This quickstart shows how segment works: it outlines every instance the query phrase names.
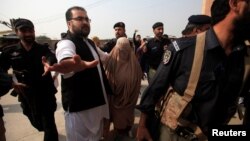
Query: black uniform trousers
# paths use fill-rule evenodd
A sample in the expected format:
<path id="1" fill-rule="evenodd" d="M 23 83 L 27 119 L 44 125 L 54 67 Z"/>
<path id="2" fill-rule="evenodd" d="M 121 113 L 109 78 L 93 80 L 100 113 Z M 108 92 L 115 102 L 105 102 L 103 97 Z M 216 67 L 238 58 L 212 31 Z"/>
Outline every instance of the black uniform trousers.
<path id="1" fill-rule="evenodd" d="M 44 131 L 44 141 L 58 141 L 58 133 L 55 122 L 54 113 L 57 107 L 56 102 L 55 94 L 45 94 L 41 96 L 37 96 L 37 94 L 35 93 L 31 93 L 27 92 L 23 95 L 19 94 L 19 101 L 21 102 L 21 106 L 23 110 L 23 114 L 27 116 L 33 127 L 40 131 Z"/>

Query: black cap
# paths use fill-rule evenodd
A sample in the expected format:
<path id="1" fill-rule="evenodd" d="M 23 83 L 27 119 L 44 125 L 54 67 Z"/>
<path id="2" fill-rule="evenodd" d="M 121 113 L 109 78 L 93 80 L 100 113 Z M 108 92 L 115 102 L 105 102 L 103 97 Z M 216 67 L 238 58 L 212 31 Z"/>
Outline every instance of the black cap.
<path id="1" fill-rule="evenodd" d="M 163 26 L 163 23 L 161 22 L 157 22 L 151 27 L 154 29 L 158 27 Z"/>
<path id="2" fill-rule="evenodd" d="M 18 29 L 26 27 L 27 28 L 34 28 L 34 26 L 32 22 L 30 20 L 26 19 L 20 19 L 22 18 L 15 20 L 14 26 L 15 24 L 15 29 Z"/>
<path id="3" fill-rule="evenodd" d="M 211 24 L 211 17 L 206 15 L 193 15 L 188 18 L 189 24 L 199 24 L 197 25 L 202 24 Z"/>
<path id="4" fill-rule="evenodd" d="M 116 22 L 118 23 L 114 24 L 113 28 L 120 27 L 125 28 L 125 24 L 122 22 Z"/>

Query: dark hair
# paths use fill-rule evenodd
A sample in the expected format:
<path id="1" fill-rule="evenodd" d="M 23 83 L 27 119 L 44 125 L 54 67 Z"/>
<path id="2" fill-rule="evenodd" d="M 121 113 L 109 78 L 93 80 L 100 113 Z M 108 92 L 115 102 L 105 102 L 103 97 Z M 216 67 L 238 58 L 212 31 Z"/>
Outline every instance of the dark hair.
<path id="1" fill-rule="evenodd" d="M 211 8 L 212 26 L 213 25 L 214 25 L 224 19 L 229 12 L 230 11 L 229 0 L 214 0 L 214 1 Z"/>
<path id="2" fill-rule="evenodd" d="M 116 27 L 120 27 L 125 28 L 125 23 L 123 22 L 118 22 L 114 24 L 113 28 L 115 29 Z"/>
<path id="3" fill-rule="evenodd" d="M 66 21 L 70 21 L 72 17 L 72 12 L 70 11 L 75 10 L 85 11 L 86 13 L 86 11 L 83 7 L 75 6 L 74 6 L 70 8 L 66 11 L 65 17 L 66 15 Z"/>

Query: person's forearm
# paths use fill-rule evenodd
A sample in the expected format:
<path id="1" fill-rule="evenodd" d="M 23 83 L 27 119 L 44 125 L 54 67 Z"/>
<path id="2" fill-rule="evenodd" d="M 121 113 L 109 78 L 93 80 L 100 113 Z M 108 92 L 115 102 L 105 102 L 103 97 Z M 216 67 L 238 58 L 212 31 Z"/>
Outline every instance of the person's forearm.
<path id="1" fill-rule="evenodd" d="M 72 72 L 76 70 L 77 65 L 73 59 L 71 57 L 70 59 L 66 59 L 59 62 L 58 65 L 58 70 L 57 67 L 55 71 L 57 71 L 63 73 L 68 73 Z"/>
<path id="2" fill-rule="evenodd" d="M 138 126 L 143 127 L 147 126 L 146 125 L 146 123 L 147 115 L 145 113 L 141 113 L 140 120 Z"/>

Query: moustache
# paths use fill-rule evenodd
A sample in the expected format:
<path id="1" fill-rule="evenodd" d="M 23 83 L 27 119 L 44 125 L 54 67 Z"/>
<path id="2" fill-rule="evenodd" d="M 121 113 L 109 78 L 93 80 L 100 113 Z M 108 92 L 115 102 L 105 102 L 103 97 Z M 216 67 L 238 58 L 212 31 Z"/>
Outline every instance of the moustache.
<path id="1" fill-rule="evenodd" d="M 22 38 L 27 39 L 34 39 L 36 37 L 30 36 L 25 36 Z"/>

